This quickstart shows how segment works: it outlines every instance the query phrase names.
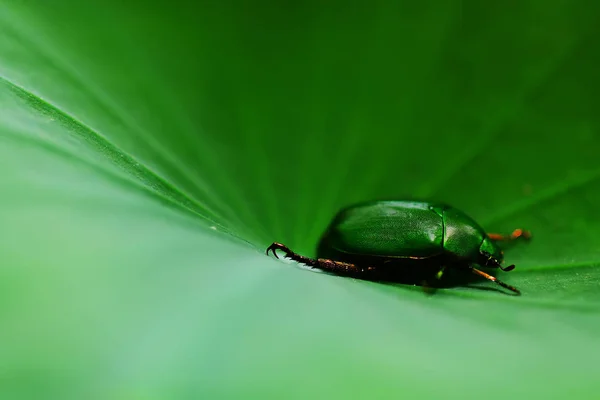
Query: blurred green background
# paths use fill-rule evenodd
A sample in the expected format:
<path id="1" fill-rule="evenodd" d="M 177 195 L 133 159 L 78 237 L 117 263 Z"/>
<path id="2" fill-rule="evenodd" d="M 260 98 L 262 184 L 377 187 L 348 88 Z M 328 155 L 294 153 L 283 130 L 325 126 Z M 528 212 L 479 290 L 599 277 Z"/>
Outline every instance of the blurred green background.
<path id="1" fill-rule="evenodd" d="M 249 2 L 115 1 L 96 2 L 11 0 L 0 3 L 0 396 L 7 399 L 342 398 L 597 398 L 599 389 L 600 225 L 599 2 L 562 0 L 494 1 Z M 501 278 L 523 290 L 521 298 L 500 294 L 487 283 L 441 290 L 429 297 L 415 287 L 384 285 L 315 273 L 263 256 L 266 246 L 276 240 L 311 256 L 321 233 L 339 207 L 361 200 L 409 196 L 442 200 L 459 207 L 493 231 L 531 228 L 536 238 L 506 253 L 517 269 Z"/>

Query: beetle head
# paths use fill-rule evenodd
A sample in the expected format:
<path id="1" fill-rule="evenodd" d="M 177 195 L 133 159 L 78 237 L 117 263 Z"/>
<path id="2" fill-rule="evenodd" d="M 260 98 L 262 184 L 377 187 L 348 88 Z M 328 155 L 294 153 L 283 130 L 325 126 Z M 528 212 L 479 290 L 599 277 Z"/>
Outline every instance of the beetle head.
<path id="1" fill-rule="evenodd" d="M 503 258 L 503 253 L 497 244 L 488 237 L 486 237 L 483 241 L 480 247 L 480 257 L 479 264 L 483 266 L 490 267 L 497 267 L 505 271 L 511 271 L 515 266 L 511 266 L 504 268 L 501 265 Z"/>

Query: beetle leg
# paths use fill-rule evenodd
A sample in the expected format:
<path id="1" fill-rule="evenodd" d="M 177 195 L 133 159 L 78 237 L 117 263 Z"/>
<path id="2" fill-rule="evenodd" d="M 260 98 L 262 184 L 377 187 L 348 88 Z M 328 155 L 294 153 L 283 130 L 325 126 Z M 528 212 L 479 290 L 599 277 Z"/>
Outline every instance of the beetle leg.
<path id="1" fill-rule="evenodd" d="M 480 276 L 493 282 L 505 288 L 514 292 L 519 295 L 522 293 L 516 288 L 501 281 L 495 277 L 484 272 L 473 267 L 470 267 L 471 271 L 475 274 Z"/>
<path id="2" fill-rule="evenodd" d="M 359 267 L 354 264 L 320 258 L 316 259 L 309 258 L 298 254 L 292 251 L 286 246 L 280 243 L 274 242 L 267 248 L 266 252 L 267 256 L 271 251 L 275 257 L 278 258 L 276 251 L 281 250 L 286 255 L 284 256 L 297 262 L 308 266 L 312 268 L 318 268 L 328 272 L 343 275 L 360 276 L 375 270 L 375 267 Z"/>
<path id="3" fill-rule="evenodd" d="M 421 285 L 422 287 L 424 292 L 428 294 L 433 294 L 435 293 L 437 289 L 436 285 L 432 286 L 429 281 L 425 280 L 421 280 Z M 446 266 L 442 266 L 439 271 L 435 274 L 435 282 L 439 281 L 442 277 L 446 268 Z"/>
<path id="4" fill-rule="evenodd" d="M 442 277 L 445 270 L 446 266 L 442 266 L 441 268 L 436 274 L 435 278 L 438 280 L 440 280 Z"/>
<path id="5" fill-rule="evenodd" d="M 280 243 L 274 242 L 266 249 L 266 253 L 268 256 L 271 251 L 275 257 L 280 258 L 275 251 L 280 250 L 285 253 L 285 257 L 289 258 L 297 262 L 311 266 L 316 266 L 317 260 L 302 256 L 292 251 L 286 246 Z"/>
<path id="6" fill-rule="evenodd" d="M 344 275 L 358 277 L 362 277 L 377 270 L 375 267 L 360 267 L 354 264 L 348 263 L 327 259 L 317 259 L 318 265 L 315 267 L 325 271 L 333 273 L 340 275 Z"/>
<path id="7" fill-rule="evenodd" d="M 489 238 L 495 241 L 510 241 L 515 240 L 519 238 L 530 239 L 532 234 L 528 231 L 521 229 L 515 229 L 510 235 L 506 235 L 495 233 L 489 233 L 487 234 Z"/>

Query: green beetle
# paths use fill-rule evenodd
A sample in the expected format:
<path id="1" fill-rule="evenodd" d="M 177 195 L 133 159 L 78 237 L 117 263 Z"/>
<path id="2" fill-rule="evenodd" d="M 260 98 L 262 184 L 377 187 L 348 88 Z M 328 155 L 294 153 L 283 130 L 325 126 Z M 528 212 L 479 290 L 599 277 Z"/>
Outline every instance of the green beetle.
<path id="1" fill-rule="evenodd" d="M 406 283 L 423 283 L 425 287 L 429 278 L 440 279 L 445 268 L 468 271 L 491 281 L 518 294 L 519 290 L 478 269 L 474 265 L 501 269 L 509 272 L 514 266 L 502 267 L 503 253 L 497 243 L 501 240 L 513 240 L 521 237 L 530 238 L 529 232 L 517 228 L 511 235 L 504 235 L 487 233 L 471 218 L 459 210 L 444 204 L 414 201 L 370 201 L 345 208 L 336 215 L 320 242 L 317 260 L 296 254 L 283 244 L 274 242 L 267 249 L 267 255 L 271 250 L 278 259 L 276 251 L 282 250 L 286 257 L 303 264 L 336 274 L 371 280 L 391 280 Z"/>

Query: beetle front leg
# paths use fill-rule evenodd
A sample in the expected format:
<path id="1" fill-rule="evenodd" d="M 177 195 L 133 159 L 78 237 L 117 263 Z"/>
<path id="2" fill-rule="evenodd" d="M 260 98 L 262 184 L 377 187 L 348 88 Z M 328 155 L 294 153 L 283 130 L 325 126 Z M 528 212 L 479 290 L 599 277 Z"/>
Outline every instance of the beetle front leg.
<path id="1" fill-rule="evenodd" d="M 374 267 L 360 267 L 354 264 L 320 258 L 316 259 L 309 258 L 298 254 L 292 251 L 286 246 L 280 243 L 274 242 L 267 248 L 266 252 L 267 256 L 271 251 L 275 257 L 279 258 L 276 252 L 278 250 L 283 251 L 286 257 L 297 262 L 308 266 L 312 268 L 316 268 L 339 275 L 344 275 L 360 277 L 376 270 Z"/>
<path id="2" fill-rule="evenodd" d="M 521 229 L 516 229 L 509 235 L 507 235 L 495 233 L 489 233 L 487 234 L 489 238 L 495 241 L 512 241 L 520 238 L 529 239 L 531 238 L 531 233 L 528 231 Z"/>
<path id="3" fill-rule="evenodd" d="M 501 281 L 495 277 L 482 271 L 471 266 L 470 269 L 473 273 L 497 284 L 500 286 L 512 291 L 513 292 L 518 295 L 522 293 L 515 287 L 507 284 Z"/>

